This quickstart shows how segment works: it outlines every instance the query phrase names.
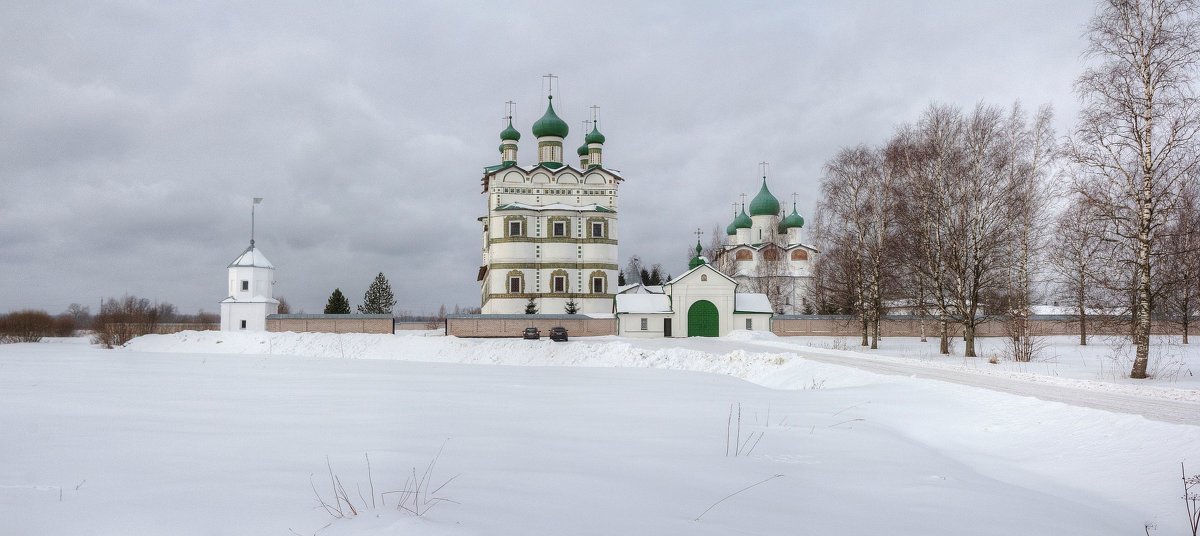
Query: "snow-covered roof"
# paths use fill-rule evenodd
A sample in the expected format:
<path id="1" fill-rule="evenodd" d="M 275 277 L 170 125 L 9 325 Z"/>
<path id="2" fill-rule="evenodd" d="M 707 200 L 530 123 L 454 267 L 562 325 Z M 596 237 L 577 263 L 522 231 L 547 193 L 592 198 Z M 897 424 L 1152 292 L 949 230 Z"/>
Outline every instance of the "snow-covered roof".
<path id="1" fill-rule="evenodd" d="M 741 313 L 773 313 L 773 309 L 766 295 L 761 293 L 736 293 L 734 311 Z"/>
<path id="2" fill-rule="evenodd" d="M 616 313 L 671 313 L 670 301 L 669 297 L 663 294 L 650 294 L 620 294 L 616 295 Z"/>
<path id="3" fill-rule="evenodd" d="M 533 205 L 517 202 L 512 202 L 497 207 L 496 210 L 520 210 L 543 211 L 564 211 L 587 212 L 616 212 L 610 209 L 594 203 L 580 206 L 563 203 L 554 203 L 543 205 Z"/>
<path id="4" fill-rule="evenodd" d="M 722 272 L 711 265 L 706 263 L 697 266 L 672 279 L 665 285 L 672 285 L 687 277 L 695 271 L 705 269 L 706 267 L 715 273 L 728 280 L 736 285 L 737 281 Z"/>
<path id="5" fill-rule="evenodd" d="M 238 257 L 228 267 L 233 267 L 237 266 L 244 267 L 254 267 L 273 268 L 273 266 L 267 258 L 255 246 L 251 245 Z"/>
<path id="6" fill-rule="evenodd" d="M 618 290 L 618 294 L 664 294 L 663 287 L 659 285 L 628 284 L 630 285 L 626 285 L 620 286 Z"/>

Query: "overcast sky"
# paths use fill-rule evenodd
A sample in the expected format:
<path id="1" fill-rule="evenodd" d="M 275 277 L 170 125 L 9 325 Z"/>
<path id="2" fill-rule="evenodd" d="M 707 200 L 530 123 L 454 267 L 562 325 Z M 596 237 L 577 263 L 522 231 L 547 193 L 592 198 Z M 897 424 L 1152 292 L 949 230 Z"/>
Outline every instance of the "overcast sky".
<path id="1" fill-rule="evenodd" d="M 216 311 L 225 294 L 226 267 L 249 243 L 251 198 L 265 197 L 257 212 L 257 245 L 276 266 L 276 291 L 298 311 L 319 312 L 336 286 L 357 305 L 376 272 L 386 273 L 398 299 L 397 311 L 434 311 L 439 304 L 479 306 L 480 217 L 486 211 L 479 180 L 483 166 L 495 164 L 505 100 L 514 100 L 522 164 L 534 163 L 535 141 L 529 128 L 545 109 L 542 74 L 559 75 L 555 107 L 572 128 L 565 153 L 574 155 L 590 105 L 600 105 L 606 164 L 625 177 L 619 196 L 621 263 L 634 254 L 679 274 L 695 230 L 728 225 L 737 196 L 758 191 L 758 161 L 770 161 L 769 187 L 786 206 L 797 192 L 801 214 L 812 215 L 824 162 L 843 146 L 881 143 L 901 122 L 914 121 L 931 102 L 1053 105 L 1060 136 L 1072 128 L 1078 106 L 1071 84 L 1082 69 L 1082 27 L 1096 7 L 1087 0 L 807 2 L 326 2 L 9 1 L 0 4 L 0 311 L 31 307 L 58 313 L 75 301 L 97 309 L 100 298 L 127 293 L 176 304 L 183 312 Z"/>

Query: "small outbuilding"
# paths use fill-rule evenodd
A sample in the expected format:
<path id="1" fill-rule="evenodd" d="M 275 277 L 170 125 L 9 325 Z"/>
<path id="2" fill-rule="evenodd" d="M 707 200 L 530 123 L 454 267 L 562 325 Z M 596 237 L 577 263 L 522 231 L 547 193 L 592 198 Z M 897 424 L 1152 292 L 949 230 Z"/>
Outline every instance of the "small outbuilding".
<path id="1" fill-rule="evenodd" d="M 221 318 L 221 331 L 267 331 L 266 319 L 268 315 L 277 313 L 279 301 L 273 297 L 274 267 L 254 244 L 252 239 L 250 246 L 228 266 L 228 296 L 220 302 Z"/>
<path id="2" fill-rule="evenodd" d="M 633 337 L 662 337 L 723 336 L 736 329 L 768 332 L 773 311 L 765 293 L 737 293 L 739 283 L 706 262 L 699 254 L 701 248 L 697 243 L 697 255 L 689 265 L 690 269 L 658 289 L 642 286 L 631 286 L 616 295 L 614 305 L 617 322 L 618 335 Z"/>

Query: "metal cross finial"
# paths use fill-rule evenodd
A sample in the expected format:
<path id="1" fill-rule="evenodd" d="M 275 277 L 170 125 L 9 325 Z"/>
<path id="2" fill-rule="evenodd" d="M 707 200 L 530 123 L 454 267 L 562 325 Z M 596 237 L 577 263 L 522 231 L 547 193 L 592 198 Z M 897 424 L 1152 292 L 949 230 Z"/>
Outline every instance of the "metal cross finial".
<path id="1" fill-rule="evenodd" d="M 737 216 L 738 212 L 738 208 L 739 204 L 735 202 L 736 203 L 731 203 L 731 204 L 733 208 L 733 213 L 735 217 Z"/>
<path id="2" fill-rule="evenodd" d="M 745 206 L 745 202 L 747 195 L 748 194 L 742 193 L 741 195 L 740 193 L 742 209 L 744 210 Z"/>
<path id="3" fill-rule="evenodd" d="M 511 120 L 513 116 L 515 102 L 510 100 L 505 102 L 506 108 L 506 119 Z"/>
<path id="4" fill-rule="evenodd" d="M 794 211 L 796 210 L 796 206 L 798 202 L 798 195 L 800 195 L 796 192 L 795 191 L 792 195 L 793 199 L 793 207 Z"/>
<path id="5" fill-rule="evenodd" d="M 763 178 L 766 179 L 768 174 L 769 163 L 765 161 L 759 163 L 761 172 Z"/>
<path id="6" fill-rule="evenodd" d="M 598 117 L 599 105 L 593 105 L 589 107 L 592 111 L 592 122 L 598 127 Z"/>
<path id="7" fill-rule="evenodd" d="M 254 236 L 255 221 L 255 206 L 259 204 L 264 200 L 260 197 L 254 197 L 252 203 L 252 216 L 251 239 L 250 244 L 252 249 L 255 244 Z"/>
<path id="8" fill-rule="evenodd" d="M 701 237 L 703 233 L 699 227 L 698 227 L 696 231 L 694 233 L 697 237 L 697 243 L 701 242 L 700 241 L 700 237 Z"/>
<path id="9" fill-rule="evenodd" d="M 545 88 L 548 96 L 552 97 L 554 92 L 554 88 L 557 82 L 558 76 L 551 73 L 549 73 L 543 76 L 545 84 Z"/>

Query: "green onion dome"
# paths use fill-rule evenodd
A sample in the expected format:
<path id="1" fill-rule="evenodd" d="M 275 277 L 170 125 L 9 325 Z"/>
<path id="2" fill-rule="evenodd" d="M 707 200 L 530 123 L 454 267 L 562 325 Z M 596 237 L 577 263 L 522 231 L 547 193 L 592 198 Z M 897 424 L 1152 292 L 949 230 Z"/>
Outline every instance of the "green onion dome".
<path id="1" fill-rule="evenodd" d="M 577 155 L 581 157 L 584 157 L 588 155 L 588 148 L 587 143 L 583 143 L 577 150 Z"/>
<path id="2" fill-rule="evenodd" d="M 689 263 L 689 269 L 693 269 L 704 264 L 705 264 L 705 260 L 701 257 L 701 255 L 703 249 L 698 240 L 695 248 L 696 254 Z"/>
<path id="3" fill-rule="evenodd" d="M 520 132 L 513 127 L 511 118 L 510 116 L 508 126 L 500 134 L 500 139 L 503 141 L 509 141 L 516 142 L 520 140 Z"/>
<path id="4" fill-rule="evenodd" d="M 533 124 L 532 131 L 535 136 L 539 138 L 550 136 L 563 138 L 567 137 L 569 130 L 567 123 L 557 116 L 552 105 L 552 96 L 548 96 L 549 103 L 545 114 Z"/>
<path id="5" fill-rule="evenodd" d="M 780 206 L 778 201 L 770 192 L 766 184 L 765 176 L 762 185 L 758 193 L 751 202 L 750 207 L 750 216 L 774 215 L 778 215 L 780 211 Z"/>
<path id="6" fill-rule="evenodd" d="M 603 144 L 605 141 L 605 136 L 599 132 L 597 127 L 594 125 L 592 131 L 588 133 L 585 137 L 585 144 L 590 144 L 594 143 L 599 144 Z"/>
<path id="7" fill-rule="evenodd" d="M 753 225 L 751 218 L 747 214 L 744 208 L 743 208 L 739 215 L 735 218 L 733 222 L 733 226 L 737 229 L 743 229 L 741 228 L 750 229 Z"/>
<path id="8" fill-rule="evenodd" d="M 787 229 L 794 228 L 803 228 L 805 222 L 802 216 L 799 215 L 794 206 L 793 212 L 782 220 L 779 226 L 780 232 L 786 232 Z"/>
<path id="9" fill-rule="evenodd" d="M 737 227 L 738 220 L 735 214 L 734 220 L 726 227 L 726 231 L 727 235 L 731 236 L 736 235 Z"/>

